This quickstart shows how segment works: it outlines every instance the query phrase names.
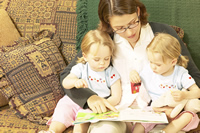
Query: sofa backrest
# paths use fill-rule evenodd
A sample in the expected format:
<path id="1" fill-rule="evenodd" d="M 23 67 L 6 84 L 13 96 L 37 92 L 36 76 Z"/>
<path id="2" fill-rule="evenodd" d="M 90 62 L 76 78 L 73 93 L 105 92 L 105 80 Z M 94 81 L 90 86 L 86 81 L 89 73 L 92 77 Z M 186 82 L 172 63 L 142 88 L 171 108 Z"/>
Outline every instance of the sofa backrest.
<path id="1" fill-rule="evenodd" d="M 141 2 L 143 2 L 146 7 L 149 14 L 149 21 L 159 22 L 164 23 L 171 25 L 175 25 L 183 29 L 184 31 L 184 36 L 183 40 L 187 45 L 190 52 L 198 68 L 200 69 L 200 61 L 199 63 L 200 55 L 200 43 L 199 39 L 200 33 L 200 1 L 198 0 L 141 0 Z"/>

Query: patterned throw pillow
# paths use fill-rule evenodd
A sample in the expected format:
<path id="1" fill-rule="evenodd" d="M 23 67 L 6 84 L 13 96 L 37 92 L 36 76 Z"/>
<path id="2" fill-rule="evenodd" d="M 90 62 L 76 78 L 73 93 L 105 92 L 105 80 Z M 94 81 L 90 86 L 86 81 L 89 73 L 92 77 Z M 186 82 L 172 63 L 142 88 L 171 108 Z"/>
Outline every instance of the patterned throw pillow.
<path id="1" fill-rule="evenodd" d="M 76 49 L 76 32 L 77 28 L 76 23 L 76 4 L 78 0 L 3 0 L 6 2 L 3 2 L 4 7 L 13 21 L 15 23 L 18 30 L 23 37 L 28 37 L 26 36 L 31 35 L 44 29 L 48 29 L 53 32 L 59 35 L 62 41 L 62 48 L 61 46 L 63 56 L 64 56 L 66 62 L 70 63 L 71 61 L 75 56 L 77 52 Z M 0 1 L 0 7 L 1 5 L 1 0 Z"/>
<path id="2" fill-rule="evenodd" d="M 0 90 L 2 93 L 9 101 L 10 108 L 14 109 L 16 115 L 20 118 L 26 118 L 32 122 L 36 122 L 40 124 L 44 124 L 48 121 L 44 117 L 50 116 L 53 112 L 56 105 L 58 101 L 64 94 L 63 90 L 59 82 L 59 74 L 66 66 L 62 56 L 59 51 L 58 48 L 60 42 L 59 39 L 50 39 L 54 37 L 41 36 L 44 34 L 49 32 L 43 32 L 38 34 L 31 39 L 29 39 L 29 42 L 33 42 L 24 46 L 18 47 L 14 50 L 0 51 Z M 22 43 L 24 41 L 18 41 Z"/>

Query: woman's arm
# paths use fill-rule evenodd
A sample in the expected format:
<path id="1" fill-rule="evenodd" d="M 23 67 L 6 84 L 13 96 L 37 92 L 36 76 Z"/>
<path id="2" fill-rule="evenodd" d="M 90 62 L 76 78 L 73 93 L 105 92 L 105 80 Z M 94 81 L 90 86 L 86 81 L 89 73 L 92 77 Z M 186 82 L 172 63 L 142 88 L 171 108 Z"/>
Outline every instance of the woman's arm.
<path id="1" fill-rule="evenodd" d="M 90 89 L 86 88 L 75 89 L 77 88 L 68 89 L 64 89 L 64 87 L 62 86 L 65 92 L 71 99 L 81 107 L 84 108 L 88 108 L 87 100 L 92 96 L 97 94 L 95 93 Z M 64 79 L 70 72 L 72 67 L 76 64 L 77 58 L 78 57 L 82 57 L 82 53 L 80 50 L 77 55 L 72 61 L 63 71 L 60 75 L 60 80 L 61 86 L 62 84 Z"/>
<path id="2" fill-rule="evenodd" d="M 173 28 L 166 24 L 157 23 L 153 22 L 151 22 L 149 23 L 155 35 L 156 32 L 164 32 L 169 34 L 177 38 L 179 41 L 181 45 L 182 51 L 182 55 L 184 55 L 188 57 L 189 59 L 189 61 L 187 69 L 189 72 L 189 73 L 194 79 L 198 87 L 200 87 L 200 72 L 196 65 L 195 64 L 191 56 L 189 51 L 188 50 L 188 49 L 180 38 L 177 34 L 175 30 Z"/>

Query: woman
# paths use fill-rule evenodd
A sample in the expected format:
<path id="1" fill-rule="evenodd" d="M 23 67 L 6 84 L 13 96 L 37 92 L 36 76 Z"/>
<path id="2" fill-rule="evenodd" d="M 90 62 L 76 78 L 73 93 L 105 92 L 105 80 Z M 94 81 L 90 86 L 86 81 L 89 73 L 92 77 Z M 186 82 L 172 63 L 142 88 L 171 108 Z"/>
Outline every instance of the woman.
<path id="1" fill-rule="evenodd" d="M 147 14 L 145 6 L 138 0 L 100 0 L 99 5 L 98 13 L 100 21 L 99 29 L 105 31 L 109 33 L 113 39 L 116 45 L 116 51 L 113 64 L 121 76 L 123 93 L 122 99 L 120 105 L 120 107 L 124 108 L 130 106 L 134 99 L 130 93 L 130 79 L 133 78 L 128 76 L 134 68 L 139 72 L 143 66 L 148 62 L 146 54 L 146 48 L 147 46 L 153 38 L 156 32 L 165 32 L 177 38 L 181 44 L 182 50 L 182 55 L 189 56 L 189 63 L 187 68 L 190 74 L 195 80 L 198 86 L 200 86 L 200 73 L 198 69 L 194 63 L 189 52 L 184 44 L 173 29 L 169 26 L 165 24 L 156 23 L 147 21 Z M 91 90 L 84 88 L 82 89 L 75 89 L 65 90 L 66 94 L 77 104 L 84 108 L 88 107 L 93 110 L 101 110 L 98 112 L 105 112 L 107 104 Z M 126 127 L 123 122 L 99 122 L 90 126 L 89 132 L 93 132 L 95 130 L 103 132 L 104 127 L 106 131 L 108 125 L 110 130 L 113 129 L 111 132 L 116 130 L 120 133 L 123 133 Z M 68 75 L 77 58 L 75 58 L 67 67 L 61 74 L 61 84 L 65 76 Z M 81 50 L 77 55 L 78 58 L 82 56 Z M 115 125 L 120 125 L 118 129 L 114 129 L 118 126 Z M 103 125 L 103 127 L 99 126 Z"/>

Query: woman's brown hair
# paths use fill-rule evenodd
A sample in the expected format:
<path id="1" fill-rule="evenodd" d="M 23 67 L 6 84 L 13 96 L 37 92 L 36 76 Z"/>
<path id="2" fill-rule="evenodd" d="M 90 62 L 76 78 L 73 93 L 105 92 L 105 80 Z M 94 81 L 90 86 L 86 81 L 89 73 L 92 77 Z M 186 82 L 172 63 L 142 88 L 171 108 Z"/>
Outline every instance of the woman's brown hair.
<path id="1" fill-rule="evenodd" d="M 142 3 L 138 0 L 100 0 L 98 9 L 98 13 L 100 21 L 99 28 L 100 30 L 108 32 L 110 34 L 114 33 L 109 23 L 109 18 L 113 16 L 114 15 L 121 16 L 127 14 L 132 14 L 137 12 L 137 9 L 139 6 L 140 10 L 140 14 L 138 14 L 138 15 L 140 19 L 141 25 L 145 25 L 148 21 L 147 20 L 148 14 L 146 10 L 146 8 L 143 3 Z"/>

